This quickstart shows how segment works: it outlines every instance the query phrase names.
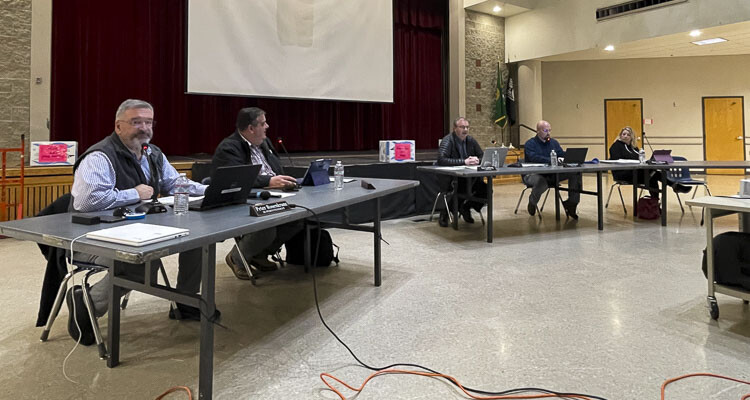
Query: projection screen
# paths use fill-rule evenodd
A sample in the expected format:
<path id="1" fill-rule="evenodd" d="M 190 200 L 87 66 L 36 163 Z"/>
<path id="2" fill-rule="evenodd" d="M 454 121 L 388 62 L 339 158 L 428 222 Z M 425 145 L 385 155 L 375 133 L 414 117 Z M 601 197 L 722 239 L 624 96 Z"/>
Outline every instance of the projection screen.
<path id="1" fill-rule="evenodd" d="M 392 0 L 189 0 L 188 10 L 187 61 L 187 93 L 377 102 L 393 102 L 393 27 Z"/>

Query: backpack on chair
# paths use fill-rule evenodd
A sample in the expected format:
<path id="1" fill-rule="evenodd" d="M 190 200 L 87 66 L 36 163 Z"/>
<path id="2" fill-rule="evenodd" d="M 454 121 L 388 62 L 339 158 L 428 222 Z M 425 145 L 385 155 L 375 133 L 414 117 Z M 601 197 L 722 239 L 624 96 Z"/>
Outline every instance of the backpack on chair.
<path id="1" fill-rule="evenodd" d="M 338 254 L 339 250 L 339 246 L 335 245 L 332 241 L 330 233 L 326 230 L 322 229 L 310 229 L 311 256 L 311 263 L 315 255 L 315 245 L 318 239 L 318 232 L 320 232 L 320 240 L 316 265 L 318 267 L 328 267 L 333 261 L 337 266 L 339 262 Z M 305 231 L 304 229 L 297 234 L 285 243 L 286 253 L 286 262 L 292 264 L 301 265 L 305 264 L 304 254 L 305 236 Z M 334 255 L 334 246 L 336 250 Z"/>

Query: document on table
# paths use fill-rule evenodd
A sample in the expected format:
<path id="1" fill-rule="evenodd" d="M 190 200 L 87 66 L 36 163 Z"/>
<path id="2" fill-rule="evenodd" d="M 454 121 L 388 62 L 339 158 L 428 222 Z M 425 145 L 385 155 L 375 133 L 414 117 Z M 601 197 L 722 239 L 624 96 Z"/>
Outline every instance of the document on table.
<path id="1" fill-rule="evenodd" d="M 174 201 L 174 196 L 167 196 L 163 197 L 160 197 L 157 199 L 161 204 L 166 205 L 173 205 Z M 204 198 L 204 196 L 190 196 L 189 201 L 195 201 L 200 200 Z"/>
<path id="2" fill-rule="evenodd" d="M 350 178 L 344 178 L 343 182 L 345 183 L 349 183 L 354 181 L 356 179 Z M 335 177 L 329 177 L 329 181 L 333 183 L 334 181 L 335 183 Z"/>
<path id="3" fill-rule="evenodd" d="M 615 160 L 599 160 L 600 163 L 625 164 L 639 164 L 640 162 L 639 160 L 625 159 L 617 159 Z"/>
<path id="4" fill-rule="evenodd" d="M 546 167 L 547 165 L 543 163 L 522 163 L 522 167 Z"/>
<path id="5" fill-rule="evenodd" d="M 296 194 L 292 192 L 285 192 L 281 191 L 269 190 L 269 194 L 270 193 L 272 197 L 286 198 L 287 197 L 293 196 Z"/>

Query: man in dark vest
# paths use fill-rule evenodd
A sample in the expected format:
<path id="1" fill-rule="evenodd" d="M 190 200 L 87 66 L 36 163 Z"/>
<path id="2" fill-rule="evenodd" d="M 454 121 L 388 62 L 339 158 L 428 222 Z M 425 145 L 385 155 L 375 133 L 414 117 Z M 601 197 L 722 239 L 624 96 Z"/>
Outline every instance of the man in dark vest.
<path id="1" fill-rule="evenodd" d="M 283 189 L 293 187 L 297 184 L 295 178 L 284 174 L 284 170 L 278 157 L 266 136 L 266 132 L 269 127 L 265 113 L 262 109 L 254 107 L 242 108 L 238 113 L 236 124 L 236 130 L 219 144 L 213 156 L 212 166 L 217 167 L 252 164 L 261 165 L 261 172 L 252 186 L 256 188 Z M 268 260 L 268 255 L 273 254 L 284 243 L 303 229 L 303 221 L 297 221 L 245 235 L 239 238 L 238 246 L 245 260 L 249 260 L 252 267 L 262 271 L 272 271 L 277 269 L 276 263 Z M 237 278 L 245 280 L 250 278 L 243 266 L 236 247 L 226 256 L 226 262 L 235 274 Z"/>
<path id="2" fill-rule="evenodd" d="M 74 166 L 74 180 L 71 190 L 73 198 L 71 205 L 74 211 L 91 212 L 131 205 L 150 199 L 154 193 L 171 194 L 179 174 L 170 164 L 157 146 L 150 144 L 155 123 L 153 107 L 145 101 L 129 99 L 123 102 L 117 110 L 113 133 L 91 147 L 79 158 Z M 74 286 L 67 294 L 67 303 L 70 311 L 69 332 L 74 339 L 78 340 L 79 332 L 73 318 L 77 319 L 82 344 L 89 345 L 94 342 L 93 328 L 87 315 L 80 286 Z M 177 288 L 181 292 L 193 294 L 199 291 L 201 275 L 201 248 L 179 253 L 179 268 Z M 104 315 L 108 308 L 108 293 L 109 275 L 88 289 L 97 318 Z M 73 259 L 112 267 L 115 261 L 96 256 L 76 253 Z M 201 320 L 198 309 L 178 303 L 178 308 L 183 319 Z M 127 265 L 124 274 L 137 279 L 143 279 L 143 265 Z M 202 195 L 207 186 L 190 181 L 190 194 Z M 170 309 L 170 318 L 175 318 L 175 313 Z M 71 307 L 75 301 L 75 317 Z M 160 265 L 155 265 L 154 274 Z"/>

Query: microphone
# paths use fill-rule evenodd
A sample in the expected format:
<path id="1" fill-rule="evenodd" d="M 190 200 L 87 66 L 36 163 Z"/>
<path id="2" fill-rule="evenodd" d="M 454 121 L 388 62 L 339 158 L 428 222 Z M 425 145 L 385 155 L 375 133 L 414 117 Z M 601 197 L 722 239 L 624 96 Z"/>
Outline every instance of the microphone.
<path id="1" fill-rule="evenodd" d="M 642 136 L 646 144 L 648 144 L 649 147 L 653 155 L 653 148 L 647 138 L 646 133 L 644 130 L 642 133 Z"/>
<path id="2" fill-rule="evenodd" d="M 265 200 L 266 200 L 273 197 L 280 198 L 281 196 L 276 194 L 272 194 L 268 191 L 262 190 L 264 191 L 255 192 L 251 192 L 248 197 L 251 198 L 259 198 Z"/>
<path id="3" fill-rule="evenodd" d="M 277 142 L 281 147 L 285 154 L 289 160 L 292 167 L 295 167 L 294 163 L 287 150 L 284 145 L 282 137 L 278 137 L 277 140 Z"/>

